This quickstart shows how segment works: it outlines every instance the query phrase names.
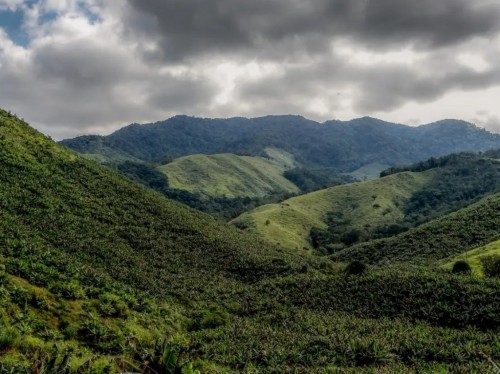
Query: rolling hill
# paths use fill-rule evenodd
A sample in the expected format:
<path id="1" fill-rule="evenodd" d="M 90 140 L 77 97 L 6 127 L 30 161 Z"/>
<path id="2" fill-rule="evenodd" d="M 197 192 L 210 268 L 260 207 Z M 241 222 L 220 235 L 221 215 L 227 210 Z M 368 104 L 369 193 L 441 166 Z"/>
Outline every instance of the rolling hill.
<path id="1" fill-rule="evenodd" d="M 165 121 L 144 125 L 134 124 L 123 128 L 108 136 L 86 136 L 62 141 L 62 144 L 82 154 L 93 154 L 100 153 L 107 157 L 116 153 L 145 161 L 156 161 L 166 157 L 175 158 L 196 154 L 210 154 L 231 153 L 241 155 L 260 156 L 264 149 L 270 147 L 280 149 L 291 154 L 297 162 L 308 168 L 335 168 L 339 172 L 352 172 L 364 166 L 378 163 L 391 166 L 414 163 L 425 159 L 463 151 L 482 151 L 494 148 L 500 148 L 500 135 L 490 133 L 464 121 L 446 120 L 418 127 L 413 127 L 390 123 L 367 117 L 345 122 L 340 121 L 316 122 L 297 116 L 270 116 L 258 118 L 204 119 L 185 116 L 176 116 Z"/>
<path id="2" fill-rule="evenodd" d="M 239 227 L 246 229 L 264 238 L 270 243 L 279 244 L 287 248 L 302 249 L 319 248 L 322 252 L 333 253 L 360 242 L 398 234 L 411 228 L 465 207 L 492 193 L 500 191 L 500 163 L 498 159 L 498 151 L 490 151 L 483 154 L 466 153 L 454 154 L 440 158 L 433 158 L 408 167 L 392 168 L 382 173 L 383 178 L 362 183 L 357 183 L 338 186 L 289 199 L 279 204 L 269 204 L 245 213 L 232 222 Z"/>
<path id="3" fill-rule="evenodd" d="M 173 189 L 183 190 L 210 197 L 243 198 L 243 197 L 258 198 L 276 194 L 296 194 L 300 192 L 299 188 L 283 176 L 285 171 L 292 168 L 296 165 L 291 156 L 278 150 L 272 149 L 267 157 L 247 156 L 239 156 L 231 154 L 207 155 L 194 155 L 182 157 L 157 168 L 167 176 L 169 185 Z"/>
<path id="4" fill-rule="evenodd" d="M 267 244 L 252 236 L 246 235 L 211 217 L 172 201 L 60 146 L 8 113 L 0 110 L 0 371 L 11 373 L 112 374 L 125 372 L 160 373 L 222 373 L 329 372 L 363 373 L 382 372 L 414 373 L 421 372 L 494 372 L 492 363 L 500 359 L 500 306 L 499 281 L 452 275 L 443 269 L 409 266 L 369 267 L 364 274 L 349 274 L 325 258 L 298 255 Z M 476 226 L 487 226 L 488 219 L 499 208 L 491 204 L 492 211 L 481 210 Z"/>
<path id="5" fill-rule="evenodd" d="M 265 205 L 243 214 L 231 222 L 237 226 L 248 229 L 271 243 L 278 244 L 286 248 L 301 250 L 313 248 L 310 239 L 310 232 L 312 228 L 327 229 L 325 218 L 328 213 L 341 213 L 344 219 L 349 221 L 351 228 L 364 228 L 367 224 L 374 227 L 384 224 L 389 224 L 402 219 L 404 215 L 401 209 L 412 194 L 430 180 L 432 171 L 427 173 L 401 173 L 385 178 L 367 182 L 350 184 L 338 186 L 289 199 L 281 203 Z"/>

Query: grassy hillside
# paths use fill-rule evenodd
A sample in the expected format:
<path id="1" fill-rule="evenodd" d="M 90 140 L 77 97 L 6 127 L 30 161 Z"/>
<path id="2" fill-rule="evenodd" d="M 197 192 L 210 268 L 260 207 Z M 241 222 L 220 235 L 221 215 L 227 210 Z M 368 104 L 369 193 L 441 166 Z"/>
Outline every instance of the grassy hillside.
<path id="1" fill-rule="evenodd" d="M 387 164 L 383 164 L 375 162 L 375 163 L 366 164 L 360 168 L 353 171 L 348 174 L 359 180 L 369 180 L 376 179 L 380 177 L 380 173 L 391 166 Z"/>
<path id="2" fill-rule="evenodd" d="M 290 194 L 299 192 L 299 188 L 283 176 L 284 171 L 294 166 L 293 157 L 287 155 L 276 150 L 271 150 L 276 159 L 262 157 L 240 156 L 232 154 L 206 155 L 195 155 L 179 158 L 168 164 L 162 166 L 158 169 L 167 176 L 170 188 L 201 194 L 210 197 L 217 197 L 236 198 L 241 197 L 260 198 L 275 194 Z"/>
<path id="3" fill-rule="evenodd" d="M 126 372 L 159 373 L 273 373 L 280 372 L 349 373 L 494 372 L 493 362 L 500 360 L 499 282 L 452 275 L 445 271 L 411 267 L 370 267 L 364 275 L 348 275 L 333 267 L 329 260 L 295 255 L 238 232 L 208 216 L 171 201 L 59 146 L 7 113 L 0 112 L 0 371 L 9 373 L 114 374 Z"/>
<path id="4" fill-rule="evenodd" d="M 481 259 L 486 256 L 496 255 L 500 256 L 500 240 L 498 240 L 483 246 L 465 252 L 449 260 L 442 266 L 446 269 L 451 269 L 456 261 L 463 260 L 467 262 L 471 266 L 473 275 L 481 277 L 484 276 L 483 272 L 483 268 Z"/>
<path id="5" fill-rule="evenodd" d="M 289 199 L 279 204 L 266 205 L 244 214 L 232 222 L 239 227 L 246 227 L 252 232 L 256 233 L 270 243 L 278 244 L 286 248 L 295 249 L 311 248 L 309 237 L 312 228 L 327 229 L 325 217 L 328 213 L 341 212 L 351 228 L 364 228 L 368 225 L 374 227 L 394 222 L 402 219 L 403 215 L 402 209 L 413 193 L 421 188 L 432 178 L 433 170 L 425 173 L 403 173 L 380 179 L 367 182 L 338 186 Z"/>
<path id="6" fill-rule="evenodd" d="M 426 263 L 457 255 L 466 251 L 499 239 L 500 235 L 500 223 L 498 219 L 500 210 L 500 194 L 495 194 L 465 208 L 425 224 L 394 237 L 359 244 L 345 250 L 334 256 L 335 259 L 347 261 L 355 259 L 360 259 L 374 263 L 384 263 L 398 261 L 422 262 Z"/>

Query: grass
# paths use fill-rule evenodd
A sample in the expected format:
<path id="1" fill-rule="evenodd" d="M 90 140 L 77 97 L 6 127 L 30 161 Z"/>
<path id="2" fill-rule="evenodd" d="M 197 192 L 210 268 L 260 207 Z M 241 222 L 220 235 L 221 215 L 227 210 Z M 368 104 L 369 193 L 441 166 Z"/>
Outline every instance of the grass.
<path id="1" fill-rule="evenodd" d="M 481 261 L 482 257 L 493 255 L 500 255 L 500 240 L 488 244 L 472 250 L 466 252 L 446 262 L 443 266 L 443 268 L 451 270 L 453 266 L 456 261 L 463 260 L 467 262 L 471 267 L 473 276 L 484 277 L 482 263 Z"/>
<path id="2" fill-rule="evenodd" d="M 204 155 L 195 155 L 179 158 L 168 164 L 162 166 L 158 169 L 167 176 L 171 188 L 197 193 L 210 197 L 217 197 L 236 198 L 240 197 L 259 198 L 278 193 L 283 194 L 299 193 L 299 188 L 283 176 L 283 172 L 294 165 L 293 158 L 288 157 L 278 150 L 270 149 L 268 158 L 261 157 L 239 156 L 232 154 Z"/>
<path id="3" fill-rule="evenodd" d="M 470 249 L 485 245 L 499 239 L 498 224 L 498 213 L 500 209 L 500 193 L 483 198 L 478 202 L 452 213 L 448 214 L 393 237 L 381 239 L 355 245 L 334 255 L 333 259 L 343 261 L 361 260 L 373 263 L 402 262 L 408 262 L 428 264 L 458 255 Z"/>
<path id="4" fill-rule="evenodd" d="M 242 215 L 232 222 L 241 223 L 251 228 L 248 230 L 257 234 L 268 242 L 280 245 L 285 248 L 297 250 L 310 249 L 309 234 L 312 228 L 326 229 L 325 217 L 327 213 L 341 211 L 351 222 L 352 228 L 363 228 L 367 225 L 375 226 L 392 223 L 403 218 L 402 208 L 413 192 L 418 190 L 431 178 L 433 171 L 423 173 L 403 173 L 380 179 L 366 182 L 337 186 L 289 199 L 279 204 L 272 204 L 263 206 Z"/>
<path id="5" fill-rule="evenodd" d="M 371 180 L 379 178 L 381 172 L 389 168 L 391 165 L 375 162 L 363 166 L 358 169 L 348 174 L 359 180 Z"/>

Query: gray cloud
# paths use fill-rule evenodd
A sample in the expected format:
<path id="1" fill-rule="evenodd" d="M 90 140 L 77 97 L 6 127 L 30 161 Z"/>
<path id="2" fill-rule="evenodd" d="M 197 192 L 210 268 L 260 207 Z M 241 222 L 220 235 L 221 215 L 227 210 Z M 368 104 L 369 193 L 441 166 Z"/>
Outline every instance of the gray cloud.
<path id="1" fill-rule="evenodd" d="M 2 48 L 0 48 L 0 106 L 7 108 L 19 114 L 44 131 L 61 138 L 83 133 L 106 132 L 113 128 L 144 119 L 153 120 L 164 117 L 166 113 L 175 114 L 194 111 L 206 105 L 206 98 L 214 95 L 216 88 L 212 83 L 198 78 L 164 72 L 160 73 L 137 60 L 127 49 L 123 50 L 118 46 L 104 43 L 100 40 L 79 38 L 75 40 L 59 43 L 55 41 L 45 42 L 32 46 L 28 58 L 18 51 L 18 58 L 4 58 L 10 53 L 6 52 L 2 63 Z"/>
<path id="2" fill-rule="evenodd" d="M 456 44 L 477 36 L 492 36 L 500 29 L 500 3 L 488 1 L 450 0 L 288 0 L 163 0 L 128 0 L 133 10 L 128 15 L 129 30 L 158 41 L 163 59 L 171 61 L 208 54 L 241 54 L 258 56 L 262 58 L 274 57 L 272 51 L 275 47 L 280 48 L 283 43 L 298 42 L 304 51 L 320 51 L 325 49 L 330 41 L 338 37 L 346 37 L 371 48 L 384 48 L 398 44 L 413 44 L 423 48 L 429 48 Z"/>
<path id="3" fill-rule="evenodd" d="M 303 65 L 284 67 L 275 76 L 241 85 L 238 91 L 238 100 L 264 106 L 272 101 L 275 108 L 291 102 L 296 103 L 297 107 L 301 107 L 300 102 L 316 96 L 327 98 L 330 94 L 329 105 L 333 112 L 338 107 L 339 101 L 343 99 L 342 92 L 347 89 L 355 92 L 350 97 L 354 109 L 360 114 L 395 110 L 410 101 L 425 103 L 433 101 L 454 90 L 470 90 L 494 87 L 500 84 L 500 65 L 495 65 L 484 71 L 478 71 L 457 62 L 453 52 L 448 50 L 441 54 L 434 55 L 414 64 L 378 62 L 363 65 L 353 64 L 339 56 L 328 56 Z"/>
<path id="4" fill-rule="evenodd" d="M 500 88 L 500 3 L 496 0 L 206 0 L 125 0 L 113 2 L 98 0 L 80 0 L 96 15 L 90 20 L 84 6 L 63 6 L 56 19 L 37 25 L 37 12 L 31 11 L 30 26 L 31 43 L 25 48 L 14 46 L 0 27 L 0 106 L 13 110 L 46 132 L 58 138 L 87 133 L 107 133 L 127 123 L 159 120 L 178 113 L 210 117 L 247 116 L 287 113 L 300 114 L 319 120 L 367 115 L 397 114 L 390 118 L 403 123 L 407 118 L 419 118 L 428 122 L 445 117 L 479 118 L 485 126 L 493 127 L 500 116 L 496 103 Z M 450 95 L 484 89 L 485 97 L 472 98 L 469 111 L 465 110 L 464 96 L 444 106 L 446 110 L 436 110 L 436 105 Z M 412 112 L 399 110 L 410 104 L 414 106 L 424 104 L 435 111 Z M 486 109 L 491 120 L 476 115 L 478 107 Z M 49 0 L 39 0 L 41 13 Z"/>

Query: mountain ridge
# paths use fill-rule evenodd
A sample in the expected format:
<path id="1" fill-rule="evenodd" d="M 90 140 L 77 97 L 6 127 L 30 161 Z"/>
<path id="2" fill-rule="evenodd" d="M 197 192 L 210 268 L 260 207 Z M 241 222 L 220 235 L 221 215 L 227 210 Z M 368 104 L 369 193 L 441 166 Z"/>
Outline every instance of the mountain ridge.
<path id="1" fill-rule="evenodd" d="M 143 125 L 133 124 L 118 130 L 108 136 L 86 136 L 63 140 L 62 144 L 80 153 L 98 153 L 108 156 L 115 153 L 144 161 L 153 161 L 167 157 L 176 158 L 193 154 L 211 154 L 230 153 L 257 156 L 267 147 L 277 148 L 292 154 L 299 163 L 306 167 L 326 167 L 335 169 L 340 172 L 351 172 L 367 164 L 377 162 L 393 166 L 421 161 L 430 157 L 442 156 L 450 153 L 466 151 L 483 151 L 494 148 L 500 148 L 500 134 L 494 134 L 465 121 L 455 120 L 445 120 L 426 125 L 415 127 L 387 122 L 369 117 L 364 117 L 348 121 L 328 121 L 321 123 L 298 116 L 268 116 L 253 118 L 236 117 L 227 119 L 212 119 L 184 116 L 177 116 L 163 121 Z"/>

